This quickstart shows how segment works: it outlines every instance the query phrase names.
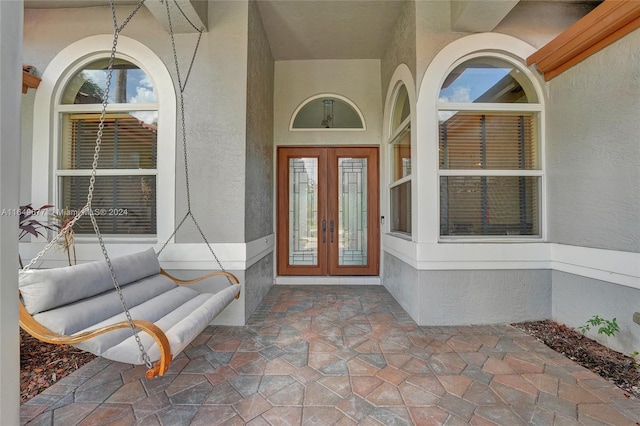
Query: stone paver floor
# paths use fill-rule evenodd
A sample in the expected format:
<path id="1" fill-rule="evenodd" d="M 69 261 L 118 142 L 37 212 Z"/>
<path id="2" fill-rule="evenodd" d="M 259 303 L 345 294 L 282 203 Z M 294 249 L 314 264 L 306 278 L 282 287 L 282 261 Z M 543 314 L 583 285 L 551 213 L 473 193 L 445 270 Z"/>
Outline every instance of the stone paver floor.
<path id="1" fill-rule="evenodd" d="M 32 425 L 289 425 L 441 425 L 526 425 L 561 425 L 584 424 L 637 425 L 640 420 L 640 400 L 628 398 L 622 390 L 510 326 L 418 327 L 382 286 L 273 286 L 247 327 L 210 326 L 173 363 L 167 375 L 150 381 L 144 379 L 145 368 L 98 359 L 90 363 L 21 406 L 21 423 Z"/>

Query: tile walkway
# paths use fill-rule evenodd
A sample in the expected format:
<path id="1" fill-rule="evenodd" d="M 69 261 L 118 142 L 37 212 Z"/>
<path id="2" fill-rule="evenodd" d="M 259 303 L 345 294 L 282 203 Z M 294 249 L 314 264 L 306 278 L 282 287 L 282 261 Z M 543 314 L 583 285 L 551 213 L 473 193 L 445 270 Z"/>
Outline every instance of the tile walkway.
<path id="1" fill-rule="evenodd" d="M 183 354 L 179 355 L 166 376 L 149 381 L 143 378 L 144 368 L 97 359 L 21 406 L 21 423 L 32 425 L 300 425 L 442 425 L 575 425 L 637 425 L 640 420 L 640 401 L 626 396 L 620 389 L 510 326 L 418 327 L 382 286 L 273 286 L 247 327 L 208 327 Z"/>

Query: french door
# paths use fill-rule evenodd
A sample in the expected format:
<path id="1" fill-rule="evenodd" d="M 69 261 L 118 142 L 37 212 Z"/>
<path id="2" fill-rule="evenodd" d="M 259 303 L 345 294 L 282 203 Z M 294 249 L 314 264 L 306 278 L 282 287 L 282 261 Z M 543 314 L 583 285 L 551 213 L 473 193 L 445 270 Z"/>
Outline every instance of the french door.
<path id="1" fill-rule="evenodd" d="M 278 275 L 379 275 L 379 202 L 378 149 L 374 147 L 279 147 L 278 152 L 277 177 L 277 225 Z"/>

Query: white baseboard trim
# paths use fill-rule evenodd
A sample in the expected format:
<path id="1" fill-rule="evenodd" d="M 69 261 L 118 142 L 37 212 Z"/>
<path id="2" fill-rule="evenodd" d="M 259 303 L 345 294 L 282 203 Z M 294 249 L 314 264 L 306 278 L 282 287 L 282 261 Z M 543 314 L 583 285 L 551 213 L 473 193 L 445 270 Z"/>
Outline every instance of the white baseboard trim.
<path id="1" fill-rule="evenodd" d="M 234 271 L 245 270 L 273 251 L 275 242 L 274 234 L 272 234 L 247 243 L 212 243 L 211 247 L 225 270 Z M 206 244 L 202 243 L 169 243 L 160 255 L 159 260 L 162 267 L 168 270 L 220 270 L 218 265 Z M 150 241 L 130 243 L 107 243 L 107 250 L 110 257 L 135 253 L 153 247 L 157 252 L 163 245 Z M 103 259 L 103 254 L 97 241 L 76 242 L 76 252 L 78 264 Z M 43 256 L 43 260 L 35 267 L 42 268 L 48 268 L 68 266 L 66 253 L 60 247 L 53 247 Z M 45 242 L 22 242 L 19 247 L 20 253 L 25 264 L 45 247 Z"/>
<path id="2" fill-rule="evenodd" d="M 380 276 L 298 276 L 277 276 L 275 279 L 275 285 L 381 285 L 382 282 Z"/>
<path id="3" fill-rule="evenodd" d="M 530 269 L 551 269 L 625 286 L 640 289 L 640 253 L 575 246 L 553 243 L 441 243 L 437 244 L 415 243 L 385 235 L 383 239 L 383 251 L 397 258 L 418 270 L 507 270 Z"/>

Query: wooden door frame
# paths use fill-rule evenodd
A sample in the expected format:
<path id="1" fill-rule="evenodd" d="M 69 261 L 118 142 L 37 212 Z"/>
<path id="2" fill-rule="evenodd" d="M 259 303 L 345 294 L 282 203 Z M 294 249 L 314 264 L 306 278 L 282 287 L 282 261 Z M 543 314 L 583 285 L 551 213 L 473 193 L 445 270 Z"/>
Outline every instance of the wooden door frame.
<path id="1" fill-rule="evenodd" d="M 328 146 L 277 146 L 276 183 L 276 223 L 277 275 L 286 275 L 379 276 L 380 270 L 380 208 L 379 147 L 370 145 L 340 146 L 326 145 Z M 328 244 L 324 254 L 320 248 L 321 231 L 318 232 L 318 266 L 288 266 L 289 229 L 288 224 L 288 201 L 289 168 L 280 166 L 288 163 L 288 159 L 294 157 L 318 157 L 319 164 L 324 163 L 328 167 L 318 169 L 318 179 L 328 184 L 319 186 L 318 218 L 328 218 L 329 209 L 337 212 L 337 199 L 328 199 L 329 190 L 338 191 L 337 164 L 327 164 L 328 159 L 343 156 L 359 157 L 353 151 L 360 149 L 365 152 L 359 156 L 369 158 L 367 170 L 367 196 L 369 207 L 367 214 L 368 238 L 367 237 L 368 261 L 367 266 L 339 266 L 337 262 L 338 244 Z"/>

